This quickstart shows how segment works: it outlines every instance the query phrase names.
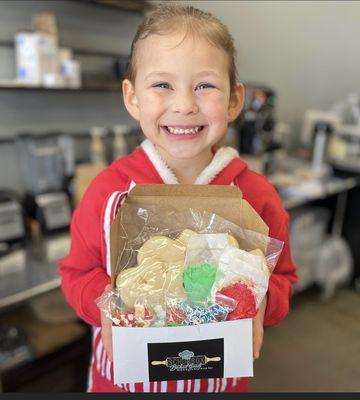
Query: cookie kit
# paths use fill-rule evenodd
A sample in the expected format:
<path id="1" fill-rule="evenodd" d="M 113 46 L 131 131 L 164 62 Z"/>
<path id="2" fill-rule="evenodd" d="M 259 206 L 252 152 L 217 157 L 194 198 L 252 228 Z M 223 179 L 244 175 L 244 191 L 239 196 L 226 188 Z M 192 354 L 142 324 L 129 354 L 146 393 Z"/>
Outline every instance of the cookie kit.
<path id="1" fill-rule="evenodd" d="M 179 185 L 137 185 L 125 198 L 111 227 L 110 236 L 111 247 L 110 251 L 112 288 L 97 301 L 98 306 L 112 321 L 114 372 L 114 384 L 170 380 L 252 376 L 252 320 L 267 291 L 269 279 L 282 249 L 283 243 L 268 236 L 268 227 L 251 206 L 243 199 L 238 188 L 233 186 Z"/>

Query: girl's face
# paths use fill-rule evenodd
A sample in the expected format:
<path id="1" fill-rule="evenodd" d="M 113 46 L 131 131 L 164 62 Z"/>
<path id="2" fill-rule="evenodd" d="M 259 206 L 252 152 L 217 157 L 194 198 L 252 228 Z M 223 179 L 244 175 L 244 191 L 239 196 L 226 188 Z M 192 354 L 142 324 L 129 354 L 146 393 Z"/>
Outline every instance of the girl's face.
<path id="1" fill-rule="evenodd" d="M 243 86 L 239 84 L 231 97 L 228 68 L 228 57 L 224 50 L 214 47 L 203 38 L 187 36 L 179 46 L 184 34 L 174 34 L 169 36 L 151 35 L 138 43 L 136 66 L 136 78 L 134 87 L 129 80 L 124 80 L 123 85 L 124 102 L 131 115 L 140 122 L 143 133 L 158 149 L 161 155 L 168 161 L 192 159 L 200 158 L 211 152 L 211 147 L 221 139 L 227 131 L 228 123 L 234 120 L 240 112 L 243 104 Z"/>

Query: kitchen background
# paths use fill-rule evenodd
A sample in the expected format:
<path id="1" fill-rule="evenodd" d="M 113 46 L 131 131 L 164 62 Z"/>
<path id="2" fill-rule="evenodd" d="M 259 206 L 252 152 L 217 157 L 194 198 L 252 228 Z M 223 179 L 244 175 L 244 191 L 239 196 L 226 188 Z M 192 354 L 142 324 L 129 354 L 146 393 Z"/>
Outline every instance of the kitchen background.
<path id="1" fill-rule="evenodd" d="M 78 320 L 62 298 L 56 263 L 69 247 L 68 226 L 71 213 L 92 177 L 114 159 L 129 152 L 141 142 L 142 136 L 135 121 L 128 116 L 123 106 L 120 86 L 135 29 L 143 16 L 155 2 L 110 0 L 71 0 L 33 1 L 0 1 L 0 327 L 0 386 L 3 391 L 85 391 L 90 351 L 90 335 L 88 327 Z M 226 141 L 237 149 L 252 168 L 267 175 L 278 190 L 291 217 L 292 252 L 298 267 L 300 279 L 295 289 L 292 312 L 279 327 L 266 329 L 262 356 L 255 364 L 255 377 L 251 382 L 251 389 L 257 391 L 359 391 L 358 368 L 360 349 L 357 310 L 360 304 L 360 219 L 359 215 L 360 133 L 360 80 L 358 72 L 360 52 L 355 40 L 360 34 L 360 3 L 347 1 L 313 2 L 287 1 L 181 1 L 214 14 L 226 24 L 234 37 L 238 53 L 238 70 L 247 92 L 245 110 L 229 130 Z"/>

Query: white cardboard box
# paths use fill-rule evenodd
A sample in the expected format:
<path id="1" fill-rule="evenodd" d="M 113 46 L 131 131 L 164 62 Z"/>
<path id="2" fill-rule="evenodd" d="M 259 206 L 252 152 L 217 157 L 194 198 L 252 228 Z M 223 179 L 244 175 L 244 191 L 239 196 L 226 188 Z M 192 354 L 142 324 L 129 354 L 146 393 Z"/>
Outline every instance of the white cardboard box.
<path id="1" fill-rule="evenodd" d="M 112 326 L 114 367 L 114 384 L 156 381 L 210 378 L 253 377 L 252 319 L 237 320 L 190 326 L 135 328 Z M 110 258 L 112 287 L 115 287 L 117 267 L 127 264 L 126 240 L 128 233 L 123 227 L 131 229 L 130 237 L 135 237 L 141 227 L 135 221 L 131 210 L 133 206 L 147 208 L 156 205 L 158 210 L 170 209 L 176 211 L 180 211 L 190 208 L 206 211 L 217 214 L 243 228 L 253 230 L 264 235 L 268 235 L 268 227 L 252 207 L 242 198 L 242 194 L 236 187 L 215 185 L 138 185 L 129 194 L 112 223 L 110 233 Z"/>
<path id="2" fill-rule="evenodd" d="M 114 361 L 114 383 L 117 384 L 169 380 L 211 378 L 249 377 L 253 376 L 252 325 L 252 319 L 245 319 L 241 320 L 230 321 L 192 326 L 156 328 L 158 327 L 142 328 L 112 327 L 113 343 L 113 354 L 118 356 Z"/>

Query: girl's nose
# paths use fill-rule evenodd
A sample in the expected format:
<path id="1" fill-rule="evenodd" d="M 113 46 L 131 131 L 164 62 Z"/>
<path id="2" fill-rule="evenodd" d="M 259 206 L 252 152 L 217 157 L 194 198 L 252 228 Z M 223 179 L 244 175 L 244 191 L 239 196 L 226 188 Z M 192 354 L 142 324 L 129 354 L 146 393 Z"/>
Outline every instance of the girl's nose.
<path id="1" fill-rule="evenodd" d="M 185 92 L 177 92 L 173 99 L 172 110 L 173 112 L 178 113 L 185 115 L 192 114 L 196 114 L 199 110 L 198 106 L 196 102 L 196 98 L 193 93 Z"/>

